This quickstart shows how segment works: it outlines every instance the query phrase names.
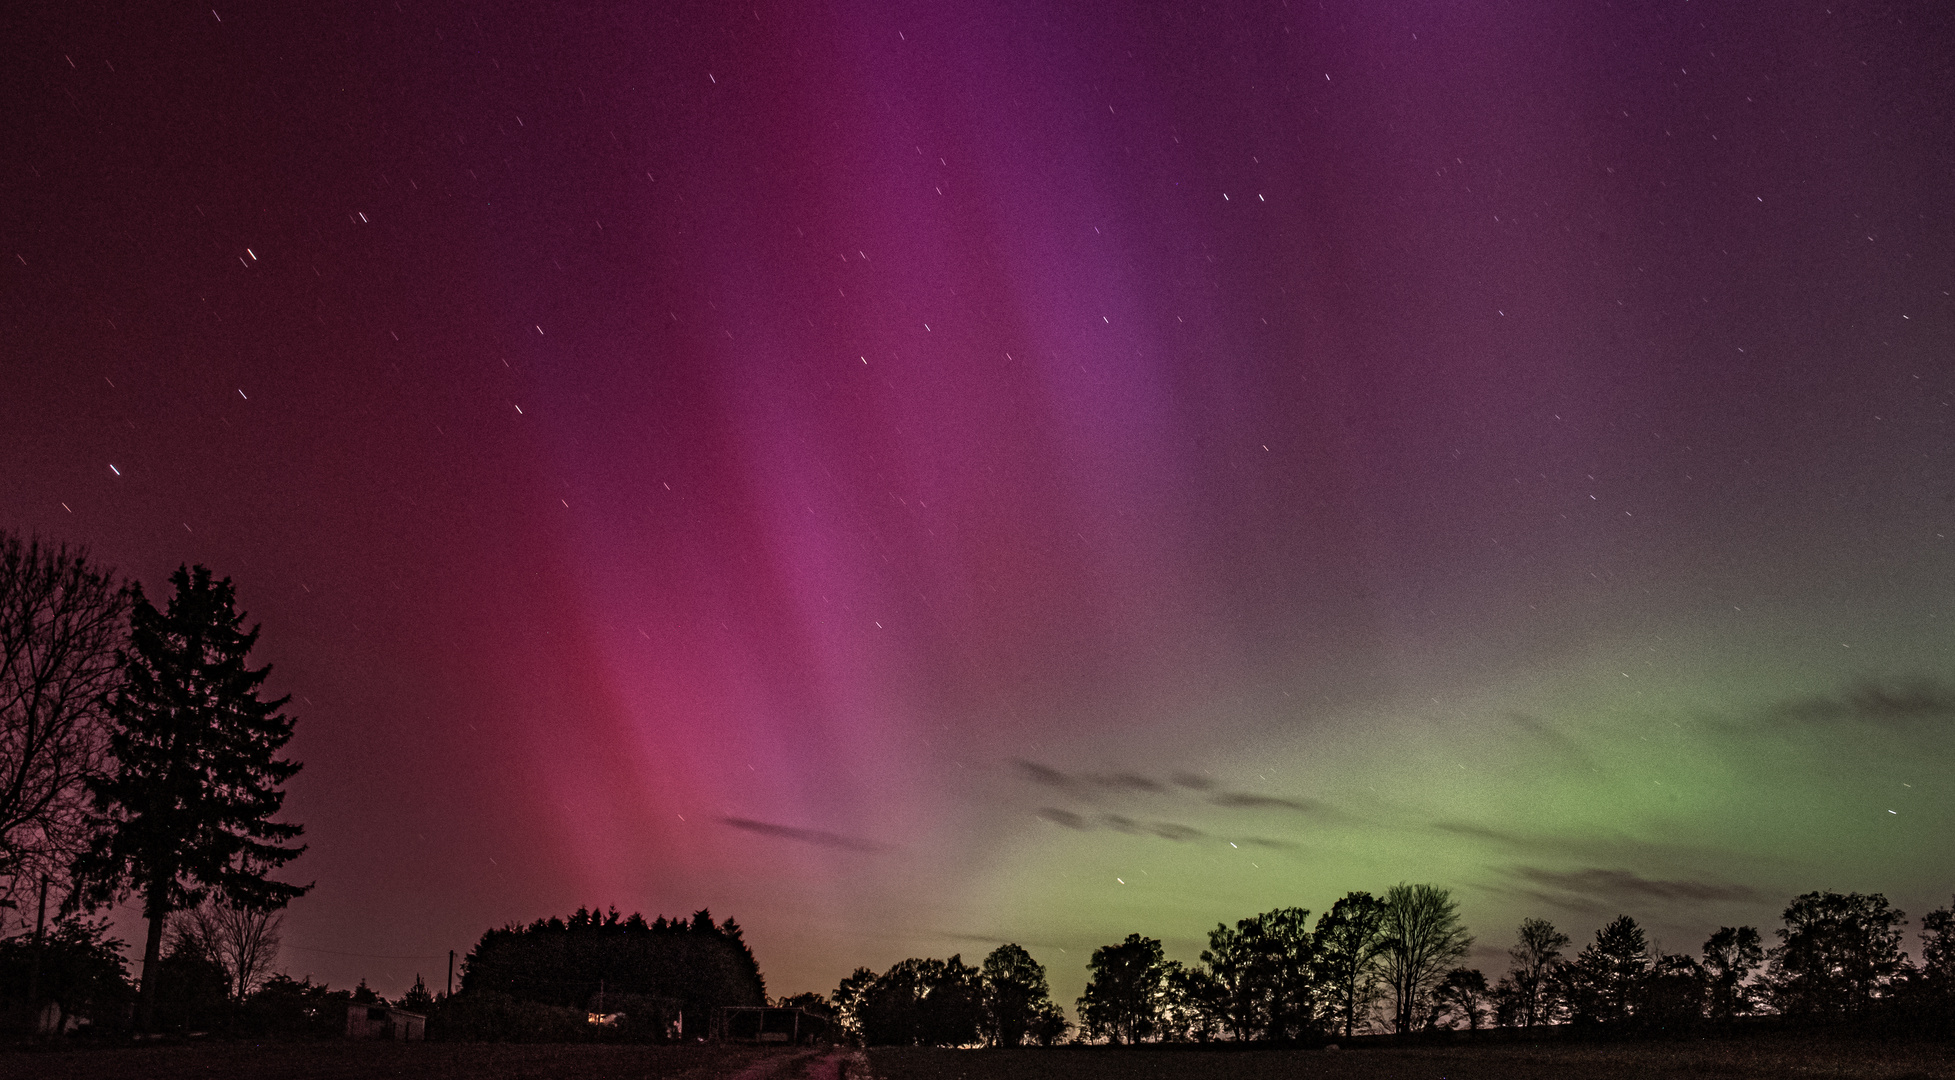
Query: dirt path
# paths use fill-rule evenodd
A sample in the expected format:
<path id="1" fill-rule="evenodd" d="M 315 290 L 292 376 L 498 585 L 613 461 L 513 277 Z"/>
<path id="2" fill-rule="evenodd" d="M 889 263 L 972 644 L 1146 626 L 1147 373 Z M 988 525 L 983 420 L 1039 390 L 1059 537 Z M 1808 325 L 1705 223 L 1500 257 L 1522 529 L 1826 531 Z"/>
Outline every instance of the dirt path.
<path id="1" fill-rule="evenodd" d="M 832 1047 L 823 1049 L 800 1051 L 782 1057 L 772 1057 L 755 1062 L 735 1075 L 731 1080 L 870 1080 L 871 1075 L 866 1057 L 859 1051 Z"/>

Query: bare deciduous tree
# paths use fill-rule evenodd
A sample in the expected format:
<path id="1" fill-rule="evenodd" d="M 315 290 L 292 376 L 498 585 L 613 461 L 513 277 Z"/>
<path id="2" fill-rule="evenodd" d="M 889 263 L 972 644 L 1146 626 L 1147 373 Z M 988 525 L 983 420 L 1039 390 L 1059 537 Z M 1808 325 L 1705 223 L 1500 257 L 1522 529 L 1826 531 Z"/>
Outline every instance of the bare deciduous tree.
<path id="1" fill-rule="evenodd" d="M 230 997 L 240 1003 L 270 975 L 279 953 L 283 915 L 278 912 L 239 908 L 215 898 L 172 915 L 173 950 L 191 951 L 212 961 L 224 970 Z"/>
<path id="2" fill-rule="evenodd" d="M 1434 886 L 1401 884 L 1390 888 L 1382 899 L 1384 913 L 1379 964 L 1393 1004 L 1393 1030 L 1399 1034 L 1409 1031 L 1428 1014 L 1424 1003 L 1452 967 L 1465 956 L 1472 941 L 1447 890 Z"/>
<path id="3" fill-rule="evenodd" d="M 84 550 L 27 541 L 0 531 L 0 899 L 17 901 L 44 875 L 62 878 L 71 859 L 88 845 L 90 816 L 86 779 L 100 771 L 107 743 L 104 721 L 105 699 L 119 677 L 117 654 L 128 598 L 109 572 L 92 567 Z"/>
<path id="4" fill-rule="evenodd" d="M 1555 1022 L 1560 1012 L 1560 1003 L 1556 994 L 1555 972 L 1561 963 L 1563 949 L 1572 941 L 1545 919 L 1527 917 L 1520 925 L 1517 943 L 1507 951 L 1512 961 L 1512 969 L 1501 981 L 1499 989 L 1509 1022 L 1525 1028 Z"/>

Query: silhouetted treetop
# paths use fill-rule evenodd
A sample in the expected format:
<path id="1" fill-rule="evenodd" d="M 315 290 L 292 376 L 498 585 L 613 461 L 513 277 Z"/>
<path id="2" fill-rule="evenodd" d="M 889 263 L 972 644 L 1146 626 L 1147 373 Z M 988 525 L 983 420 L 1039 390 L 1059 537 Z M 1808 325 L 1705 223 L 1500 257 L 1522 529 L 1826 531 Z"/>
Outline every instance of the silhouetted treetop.
<path id="1" fill-rule="evenodd" d="M 518 1000 L 584 1009 L 601 987 L 606 994 L 629 994 L 661 1000 L 665 1009 L 703 1019 L 717 1006 L 763 1006 L 767 1001 L 763 976 L 738 924 L 730 919 L 718 925 L 704 908 L 689 919 L 659 917 L 649 922 L 637 913 L 621 918 L 614 907 L 603 913 L 581 907 L 568 918 L 539 918 L 527 926 L 513 925 L 487 931 L 463 963 L 462 993 L 499 993 Z"/>

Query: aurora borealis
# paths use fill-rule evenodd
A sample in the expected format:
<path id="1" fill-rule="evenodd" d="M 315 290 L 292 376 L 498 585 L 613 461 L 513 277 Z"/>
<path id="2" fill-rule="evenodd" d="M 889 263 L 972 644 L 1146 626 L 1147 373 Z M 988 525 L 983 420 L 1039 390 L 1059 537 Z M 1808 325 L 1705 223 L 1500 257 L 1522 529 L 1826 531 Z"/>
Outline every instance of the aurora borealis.
<path id="1" fill-rule="evenodd" d="M 231 575 L 298 723 L 289 809 L 312 847 L 287 876 L 319 883 L 286 919 L 287 970 L 396 994 L 493 926 L 589 906 L 738 918 L 775 994 L 829 989 L 852 968 L 1020 942 L 1070 1005 L 1091 948 L 1141 931 L 1188 960 L 1214 923 L 1410 879 L 1453 888 L 1491 975 L 1522 916 L 1546 915 L 1580 941 L 1621 911 L 1678 951 L 1723 923 L 1772 927 L 1789 896 L 1810 889 L 1882 891 L 1915 915 L 1954 892 L 1955 636 L 1955 25 L 1940 6 L 1324 2 L 1189 4 L 323 4 L 302 9 L 39 5 L 7 15 L 0 377 L 0 527 L 77 542 L 156 592 L 180 561 Z"/>

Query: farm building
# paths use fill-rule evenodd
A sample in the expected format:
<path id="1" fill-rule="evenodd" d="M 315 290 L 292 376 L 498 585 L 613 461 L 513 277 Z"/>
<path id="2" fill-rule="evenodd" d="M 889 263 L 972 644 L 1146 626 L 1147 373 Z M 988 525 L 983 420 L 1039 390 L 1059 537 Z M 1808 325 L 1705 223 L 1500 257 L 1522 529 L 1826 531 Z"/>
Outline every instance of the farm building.
<path id="1" fill-rule="evenodd" d="M 406 1041 L 424 1040 L 426 1019 L 424 1015 L 392 1007 L 354 1004 L 348 1007 L 346 1034 L 349 1039 L 364 1040 L 384 1039 Z"/>
<path id="2" fill-rule="evenodd" d="M 727 1042 L 805 1044 L 825 1038 L 828 1023 L 827 1019 L 799 1008 L 727 1006 L 719 1008 L 715 1015 L 713 1037 L 716 1041 Z"/>

